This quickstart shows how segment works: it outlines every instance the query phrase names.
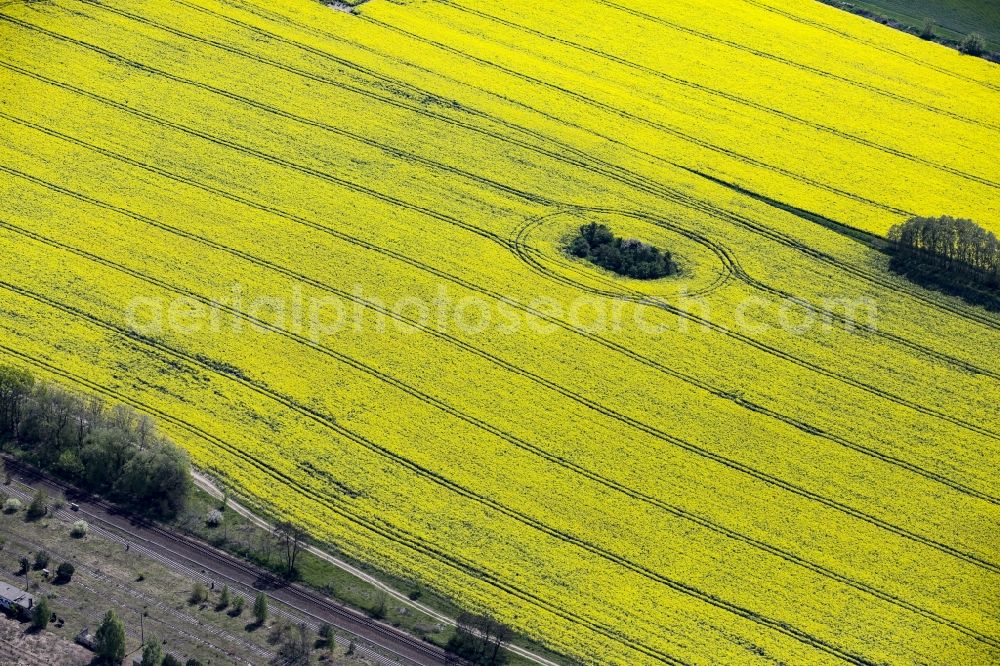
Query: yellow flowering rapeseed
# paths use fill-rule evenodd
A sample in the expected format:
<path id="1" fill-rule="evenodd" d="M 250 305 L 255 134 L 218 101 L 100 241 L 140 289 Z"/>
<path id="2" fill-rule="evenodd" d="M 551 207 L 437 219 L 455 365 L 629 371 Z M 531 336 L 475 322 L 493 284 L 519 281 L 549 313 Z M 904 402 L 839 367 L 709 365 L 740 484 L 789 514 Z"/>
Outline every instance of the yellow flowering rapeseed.
<path id="1" fill-rule="evenodd" d="M 1000 316 L 917 287 L 888 272 L 886 257 L 844 232 L 879 235 L 911 214 L 968 216 L 1000 232 L 1000 68 L 805 0 L 493 2 L 366 2 L 354 15 L 304 0 L 54 0 L 0 5 L 0 358 L 148 411 L 200 464 L 224 476 L 275 515 L 291 518 L 351 555 L 422 583 L 584 662 L 601 664 L 874 663 L 988 664 L 1000 662 L 1000 474 Z M 589 221 L 673 251 L 682 275 L 653 283 L 622 279 L 565 256 L 565 237 Z"/>

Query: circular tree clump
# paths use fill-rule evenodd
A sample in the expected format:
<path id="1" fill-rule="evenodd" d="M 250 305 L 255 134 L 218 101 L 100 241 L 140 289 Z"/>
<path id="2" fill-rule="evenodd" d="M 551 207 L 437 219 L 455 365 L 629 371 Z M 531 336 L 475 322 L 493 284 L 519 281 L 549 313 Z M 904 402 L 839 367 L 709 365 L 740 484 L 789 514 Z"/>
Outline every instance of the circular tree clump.
<path id="1" fill-rule="evenodd" d="M 578 233 L 570 240 L 567 250 L 573 256 L 587 260 L 594 264 L 620 275 L 636 279 L 648 280 L 661 278 L 677 273 L 679 269 L 670 252 L 655 247 L 637 239 L 616 237 L 610 228 L 603 224 L 591 223 L 579 228 Z"/>

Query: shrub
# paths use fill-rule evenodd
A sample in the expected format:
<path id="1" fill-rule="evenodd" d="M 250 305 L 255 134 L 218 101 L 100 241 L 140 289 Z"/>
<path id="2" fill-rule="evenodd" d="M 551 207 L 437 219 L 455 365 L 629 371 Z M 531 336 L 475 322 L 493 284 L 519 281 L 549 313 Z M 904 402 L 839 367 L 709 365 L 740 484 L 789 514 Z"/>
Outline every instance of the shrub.
<path id="1" fill-rule="evenodd" d="M 47 498 L 46 494 L 40 490 L 35 493 L 27 511 L 26 517 L 30 520 L 36 520 L 41 518 L 46 515 L 48 511 Z"/>
<path id="2" fill-rule="evenodd" d="M 15 498 L 9 498 L 4 502 L 3 507 L 3 511 L 8 514 L 15 513 L 22 508 L 22 503 L 19 499 Z"/>
<path id="3" fill-rule="evenodd" d="M 230 615 L 234 617 L 241 615 L 244 609 L 245 605 L 245 599 L 241 596 L 236 596 L 232 603 L 232 607 L 230 611 Z"/>
<path id="4" fill-rule="evenodd" d="M 41 550 L 36 553 L 34 559 L 34 569 L 39 570 L 46 568 L 50 561 L 50 556 L 45 550 Z"/>
<path id="5" fill-rule="evenodd" d="M 387 614 L 387 598 L 385 592 L 380 592 L 377 597 L 375 603 L 370 611 L 370 616 L 377 620 L 382 620 L 386 618 Z"/>
<path id="6" fill-rule="evenodd" d="M 66 583 L 70 581 L 75 572 L 75 568 L 70 562 L 62 562 L 57 569 L 57 581 Z"/>
<path id="7" fill-rule="evenodd" d="M 24 574 L 30 570 L 30 559 L 26 556 L 22 556 L 19 558 L 20 570 L 19 574 Z"/>
<path id="8" fill-rule="evenodd" d="M 986 43 L 984 37 L 978 33 L 970 33 L 963 38 L 959 45 L 959 51 L 966 54 L 976 56 L 982 55 L 986 50 Z"/>
<path id="9" fill-rule="evenodd" d="M 179 659 L 173 655 L 168 653 L 164 657 L 161 666 L 182 666 Z"/>
<path id="10" fill-rule="evenodd" d="M 220 593 L 217 609 L 221 610 L 228 608 L 231 602 L 231 597 L 228 585 L 224 585 Z"/>
<path id="11" fill-rule="evenodd" d="M 89 526 L 86 522 L 82 520 L 74 521 L 71 531 L 71 536 L 75 538 L 82 538 L 88 534 L 89 530 Z"/>
<path id="12" fill-rule="evenodd" d="M 193 604 L 199 604 L 205 602 L 208 598 L 208 589 L 200 582 L 195 582 L 189 597 L 189 602 Z"/>
<path id="13" fill-rule="evenodd" d="M 268 603 L 266 595 L 261 591 L 256 598 L 253 607 L 253 612 L 256 623 L 262 626 L 268 617 Z"/>
<path id="14" fill-rule="evenodd" d="M 205 523 L 210 527 L 217 527 L 222 523 L 223 519 L 223 513 L 218 509 L 212 509 L 207 513 Z"/>
<path id="15" fill-rule="evenodd" d="M 47 596 L 42 595 L 32 610 L 31 625 L 34 630 L 44 630 L 48 625 L 51 615 L 51 610 Z"/>

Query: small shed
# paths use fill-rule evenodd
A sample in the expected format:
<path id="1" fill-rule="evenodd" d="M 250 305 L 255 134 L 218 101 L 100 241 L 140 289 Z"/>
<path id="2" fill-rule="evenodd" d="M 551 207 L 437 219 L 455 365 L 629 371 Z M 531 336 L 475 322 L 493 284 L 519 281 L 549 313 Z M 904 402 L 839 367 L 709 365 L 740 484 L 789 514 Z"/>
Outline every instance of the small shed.
<path id="1" fill-rule="evenodd" d="M 95 638 L 87 626 L 84 626 L 77 636 L 74 639 L 76 643 L 94 652 L 96 648 L 96 642 Z"/>
<path id="2" fill-rule="evenodd" d="M 8 584 L 4 582 L 0 582 L 0 608 L 9 611 L 21 619 L 25 619 L 30 616 L 31 611 L 34 606 L 35 598 L 26 591 Z"/>

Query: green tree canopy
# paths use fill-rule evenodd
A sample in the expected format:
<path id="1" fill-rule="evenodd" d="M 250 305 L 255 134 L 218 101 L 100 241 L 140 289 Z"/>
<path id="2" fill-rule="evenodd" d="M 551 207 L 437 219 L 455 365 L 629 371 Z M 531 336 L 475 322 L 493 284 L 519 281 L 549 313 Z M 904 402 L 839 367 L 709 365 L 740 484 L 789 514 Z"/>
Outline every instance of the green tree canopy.
<path id="1" fill-rule="evenodd" d="M 106 664 L 120 664 L 125 657 L 126 643 L 125 625 L 113 610 L 108 610 L 95 634 L 95 651 L 99 659 Z"/>

